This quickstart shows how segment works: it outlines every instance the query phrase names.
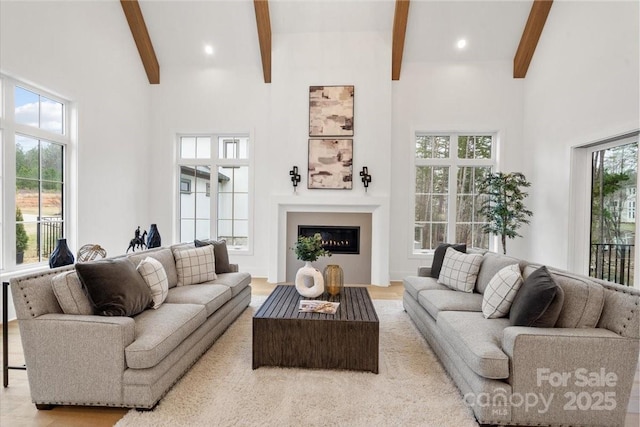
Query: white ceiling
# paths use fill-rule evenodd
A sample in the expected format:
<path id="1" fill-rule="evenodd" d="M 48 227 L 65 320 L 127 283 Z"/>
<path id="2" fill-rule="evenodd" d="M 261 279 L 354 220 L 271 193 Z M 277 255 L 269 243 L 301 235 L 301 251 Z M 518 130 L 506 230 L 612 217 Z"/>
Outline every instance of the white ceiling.
<path id="1" fill-rule="evenodd" d="M 514 56 L 531 7 L 532 0 L 502 0 L 494 1 L 476 0 L 458 1 L 412 0 L 410 5 L 403 61 L 479 61 L 512 60 Z M 260 64 L 260 59 L 253 0 L 209 0 L 199 1 L 177 0 L 170 1 L 140 0 L 141 8 L 161 67 L 175 65 L 194 65 L 211 63 Z M 396 0 L 269 0 L 273 44 L 277 42 L 278 34 L 310 32 L 361 32 L 365 31 L 388 32 L 390 41 Z M 205 44 L 212 44 L 215 50 L 213 57 L 206 57 L 202 52 Z M 469 42 L 467 48 L 461 51 L 455 47 L 457 40 L 463 37 Z"/>

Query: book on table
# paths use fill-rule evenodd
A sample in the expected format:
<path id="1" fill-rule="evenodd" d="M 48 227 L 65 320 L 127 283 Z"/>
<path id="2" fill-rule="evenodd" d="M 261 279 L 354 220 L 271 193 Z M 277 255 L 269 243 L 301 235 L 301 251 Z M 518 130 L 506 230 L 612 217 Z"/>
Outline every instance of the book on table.
<path id="1" fill-rule="evenodd" d="M 299 306 L 299 312 L 310 312 L 330 314 L 335 314 L 339 306 L 339 302 L 333 302 L 313 300 L 301 300 Z"/>

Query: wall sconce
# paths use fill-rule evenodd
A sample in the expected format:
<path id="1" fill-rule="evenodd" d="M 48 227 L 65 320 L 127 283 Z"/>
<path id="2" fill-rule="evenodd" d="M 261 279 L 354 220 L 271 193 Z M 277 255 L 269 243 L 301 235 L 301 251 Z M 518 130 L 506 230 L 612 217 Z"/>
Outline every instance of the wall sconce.
<path id="1" fill-rule="evenodd" d="M 368 185 L 372 182 L 372 178 L 370 174 L 368 173 L 368 169 L 365 165 L 359 174 L 362 178 L 361 179 L 366 191 L 367 191 Z"/>
<path id="2" fill-rule="evenodd" d="M 289 171 L 289 175 L 291 176 L 291 181 L 294 188 L 294 192 L 296 192 L 296 188 L 298 184 L 301 180 L 301 176 L 298 173 L 298 168 L 297 166 L 293 166 L 293 170 Z"/>

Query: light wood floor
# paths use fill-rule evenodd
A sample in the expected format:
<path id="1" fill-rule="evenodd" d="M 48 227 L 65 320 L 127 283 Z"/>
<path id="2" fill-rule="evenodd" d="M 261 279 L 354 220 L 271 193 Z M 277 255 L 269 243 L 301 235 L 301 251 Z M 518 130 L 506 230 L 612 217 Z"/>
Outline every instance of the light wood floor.
<path id="1" fill-rule="evenodd" d="M 38 411 L 31 401 L 26 371 L 16 370 L 9 370 L 9 387 L 0 390 L 0 426 L 13 427 L 93 427 L 112 426 L 125 415 L 129 409 L 92 407 L 56 407 L 48 411 Z M 24 360 L 17 322 L 10 322 L 8 335 L 9 341 L 9 363 L 14 366 L 23 364 Z M 387 287 L 367 286 L 372 299 L 401 299 L 403 291 L 402 282 L 392 282 L 391 286 Z M 252 291 L 254 295 L 265 296 L 269 295 L 275 286 L 259 278 L 252 278 Z M 632 413 L 628 413 L 625 427 L 637 427 L 640 423 L 640 417 L 635 409 Z M 637 372 L 631 399 L 638 399 L 640 387 Z"/>

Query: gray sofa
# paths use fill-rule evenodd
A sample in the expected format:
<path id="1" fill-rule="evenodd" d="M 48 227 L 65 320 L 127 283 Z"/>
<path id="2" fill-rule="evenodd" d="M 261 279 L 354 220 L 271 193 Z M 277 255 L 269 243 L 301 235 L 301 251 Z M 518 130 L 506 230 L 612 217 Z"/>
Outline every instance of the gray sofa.
<path id="1" fill-rule="evenodd" d="M 146 409 L 152 408 L 172 386 L 202 355 L 251 302 L 251 275 L 238 271 L 237 265 L 230 264 L 230 272 L 218 274 L 216 279 L 207 283 L 177 286 L 178 275 L 172 249 L 193 248 L 193 244 L 182 244 L 167 248 L 157 248 L 125 256 L 135 265 L 148 256 L 160 261 L 165 270 L 169 287 L 165 302 L 156 309 L 149 308 L 132 317 L 77 314 L 64 314 L 52 287 L 52 277 L 75 268 L 70 266 L 14 278 L 10 281 L 23 346 L 32 400 L 39 409 L 48 409 L 55 405 L 81 405 L 127 407 Z"/>
<path id="2" fill-rule="evenodd" d="M 458 292 L 438 283 L 437 279 L 430 277 L 430 268 L 420 268 L 417 275 L 404 278 L 404 308 L 460 390 L 480 424 L 521 425 L 623 426 L 639 355 L 640 321 L 640 290 L 550 268 L 551 276 L 564 292 L 564 302 L 555 326 L 551 328 L 511 326 L 508 318 L 484 318 L 482 311 L 483 294 L 492 277 L 506 265 L 518 264 L 524 280 L 540 266 L 517 259 L 488 252 L 483 257 L 473 293 Z"/>

